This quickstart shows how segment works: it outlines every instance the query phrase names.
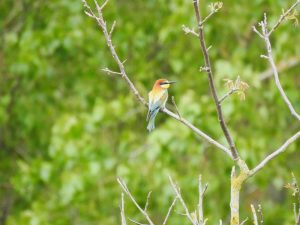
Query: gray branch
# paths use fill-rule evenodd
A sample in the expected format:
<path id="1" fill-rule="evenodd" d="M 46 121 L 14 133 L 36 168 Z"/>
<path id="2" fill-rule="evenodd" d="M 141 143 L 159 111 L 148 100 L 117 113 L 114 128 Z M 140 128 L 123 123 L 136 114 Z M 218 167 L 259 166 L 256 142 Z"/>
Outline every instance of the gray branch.
<path id="1" fill-rule="evenodd" d="M 121 213 L 121 224 L 123 225 L 127 225 L 126 222 L 126 220 L 124 208 L 124 194 L 122 191 L 121 198 L 121 205 L 120 209 Z"/>
<path id="2" fill-rule="evenodd" d="M 287 147 L 294 142 L 300 137 L 300 131 L 299 131 L 291 137 L 279 148 L 269 155 L 260 163 L 253 169 L 250 171 L 249 175 L 252 176 L 258 172 L 260 170 L 271 160 L 286 150 Z"/>
<path id="3" fill-rule="evenodd" d="M 130 192 L 125 182 L 119 178 L 117 180 L 123 190 L 131 200 L 137 208 L 144 216 L 150 225 L 154 225 L 154 224 L 151 219 L 147 212 L 143 209 L 140 206 L 136 201 L 135 199 Z"/>
<path id="4" fill-rule="evenodd" d="M 268 30 L 267 17 L 265 12 L 264 16 L 264 20 L 259 23 L 261 27 L 262 33 L 258 32 L 256 28 L 254 26 L 253 28 L 254 32 L 255 32 L 264 40 L 267 53 L 267 56 L 264 56 L 269 62 L 272 70 L 273 72 L 275 83 L 285 103 L 288 107 L 291 113 L 296 119 L 300 121 L 300 115 L 297 113 L 282 87 L 281 83 L 280 83 L 278 71 L 274 61 L 271 43 L 269 38 L 270 36 L 274 31 L 281 23 L 286 16 L 300 3 L 300 0 L 297 0 L 285 13 L 280 16 L 280 18 L 273 28 L 269 31 Z"/>
<path id="5" fill-rule="evenodd" d="M 199 8 L 199 4 L 198 0 L 193 0 L 195 13 L 197 21 L 198 27 L 199 36 L 199 40 L 203 56 L 204 56 L 205 66 L 208 77 L 209 83 L 210 88 L 216 108 L 220 125 L 227 141 L 230 147 L 231 153 L 233 157 L 235 160 L 239 159 L 239 156 L 232 137 L 229 131 L 224 119 L 222 110 L 221 105 L 219 102 L 215 85 L 213 78 L 213 75 L 212 68 L 208 51 L 204 37 L 203 20 L 202 20 Z"/>

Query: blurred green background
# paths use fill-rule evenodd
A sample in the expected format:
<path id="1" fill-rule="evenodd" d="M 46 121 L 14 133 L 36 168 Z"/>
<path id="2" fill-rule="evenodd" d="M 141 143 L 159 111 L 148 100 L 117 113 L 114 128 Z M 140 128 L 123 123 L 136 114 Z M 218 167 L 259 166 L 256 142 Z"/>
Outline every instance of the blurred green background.
<path id="1" fill-rule="evenodd" d="M 116 181 L 117 176 L 125 179 L 130 189 L 141 205 L 145 204 L 147 193 L 152 190 L 149 211 L 155 221 L 161 223 L 174 196 L 168 180 L 168 175 L 172 176 L 182 188 L 183 195 L 191 210 L 196 208 L 197 200 L 197 178 L 200 173 L 209 186 L 205 199 L 205 214 L 209 219 L 207 224 L 217 224 L 220 218 L 227 224 L 229 220 L 230 174 L 232 163 L 225 154 L 195 135 L 180 123 L 162 114 L 158 114 L 156 130 L 149 134 L 146 129 L 146 109 L 137 102 L 122 79 L 104 74 L 101 69 L 106 67 L 117 70 L 100 30 L 94 21 L 84 14 L 81 1 L 65 0 L 7 0 L 0 2 L 0 83 L 0 224 L 37 225 L 41 224 L 62 225 L 92 225 L 96 224 L 111 225 L 120 224 L 119 209 L 121 190 Z M 208 87 L 207 75 L 198 71 L 203 62 L 198 40 L 193 36 L 184 34 L 181 25 L 195 27 L 195 21 L 192 0 L 111 0 L 103 11 L 109 27 L 117 19 L 113 41 L 119 56 L 126 61 L 126 70 L 140 92 L 145 97 L 156 79 L 162 77 L 179 82 L 170 89 L 170 95 L 174 95 L 181 114 L 205 132 L 224 144 L 227 144 L 218 123 L 215 108 Z M 250 27 L 262 19 L 263 12 L 267 11 L 270 23 L 274 24 L 284 8 L 288 8 L 294 1 L 261 0 L 245 1 L 224 0 L 223 8 L 205 26 L 207 45 L 212 45 L 210 51 L 219 97 L 227 92 L 223 78 L 235 79 L 238 75 L 251 86 L 246 93 L 246 101 L 240 101 L 237 95 L 223 102 L 224 114 L 241 155 L 251 168 L 298 130 L 299 126 L 291 115 L 275 87 L 272 77 L 261 80 L 270 70 L 267 61 L 258 57 L 265 52 L 263 42 L 252 31 Z M 289 146 L 287 151 L 269 164 L 245 185 L 241 194 L 241 218 L 251 217 L 250 203 L 261 204 L 264 211 L 265 224 L 293 224 L 293 195 L 283 186 L 290 181 L 292 170 L 300 180 L 299 153 L 300 142 Z M 275 60 L 279 67 L 282 84 L 295 108 L 300 113 L 300 29 L 288 20 L 271 37 Z M 167 224 L 180 225 L 190 224 L 188 220 L 180 214 L 183 210 L 178 203 Z M 142 222 L 147 222 L 126 197 L 126 216 Z M 209 1 L 201 1 L 203 14 L 209 14 Z M 245 224 L 252 224 L 250 220 Z"/>

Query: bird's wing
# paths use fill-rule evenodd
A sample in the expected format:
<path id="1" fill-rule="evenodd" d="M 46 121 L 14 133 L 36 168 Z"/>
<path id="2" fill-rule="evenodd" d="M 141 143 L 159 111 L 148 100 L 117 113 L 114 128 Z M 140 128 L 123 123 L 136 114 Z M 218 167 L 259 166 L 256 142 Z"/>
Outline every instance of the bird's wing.
<path id="1" fill-rule="evenodd" d="M 149 93 L 149 100 L 148 111 L 147 118 L 146 120 L 148 121 L 152 113 L 160 108 L 165 105 L 168 96 L 167 92 L 162 92 L 156 93 L 152 91 L 150 92 Z"/>

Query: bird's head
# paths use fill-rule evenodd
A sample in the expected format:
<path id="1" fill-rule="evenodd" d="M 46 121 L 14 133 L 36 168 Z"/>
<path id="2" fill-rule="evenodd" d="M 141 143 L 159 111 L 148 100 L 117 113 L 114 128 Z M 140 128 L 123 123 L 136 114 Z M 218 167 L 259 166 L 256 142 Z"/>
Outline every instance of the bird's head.
<path id="1" fill-rule="evenodd" d="M 157 88 L 167 89 L 171 86 L 169 85 L 176 82 L 174 81 L 169 81 L 166 79 L 158 79 L 155 83 L 154 87 L 155 86 Z"/>

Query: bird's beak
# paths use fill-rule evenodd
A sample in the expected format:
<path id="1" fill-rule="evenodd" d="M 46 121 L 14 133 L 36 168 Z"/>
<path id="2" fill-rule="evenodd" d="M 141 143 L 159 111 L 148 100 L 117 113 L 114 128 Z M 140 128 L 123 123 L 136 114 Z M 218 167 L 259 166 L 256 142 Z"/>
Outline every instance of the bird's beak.
<path id="1" fill-rule="evenodd" d="M 176 81 L 168 81 L 168 84 L 176 83 Z"/>

